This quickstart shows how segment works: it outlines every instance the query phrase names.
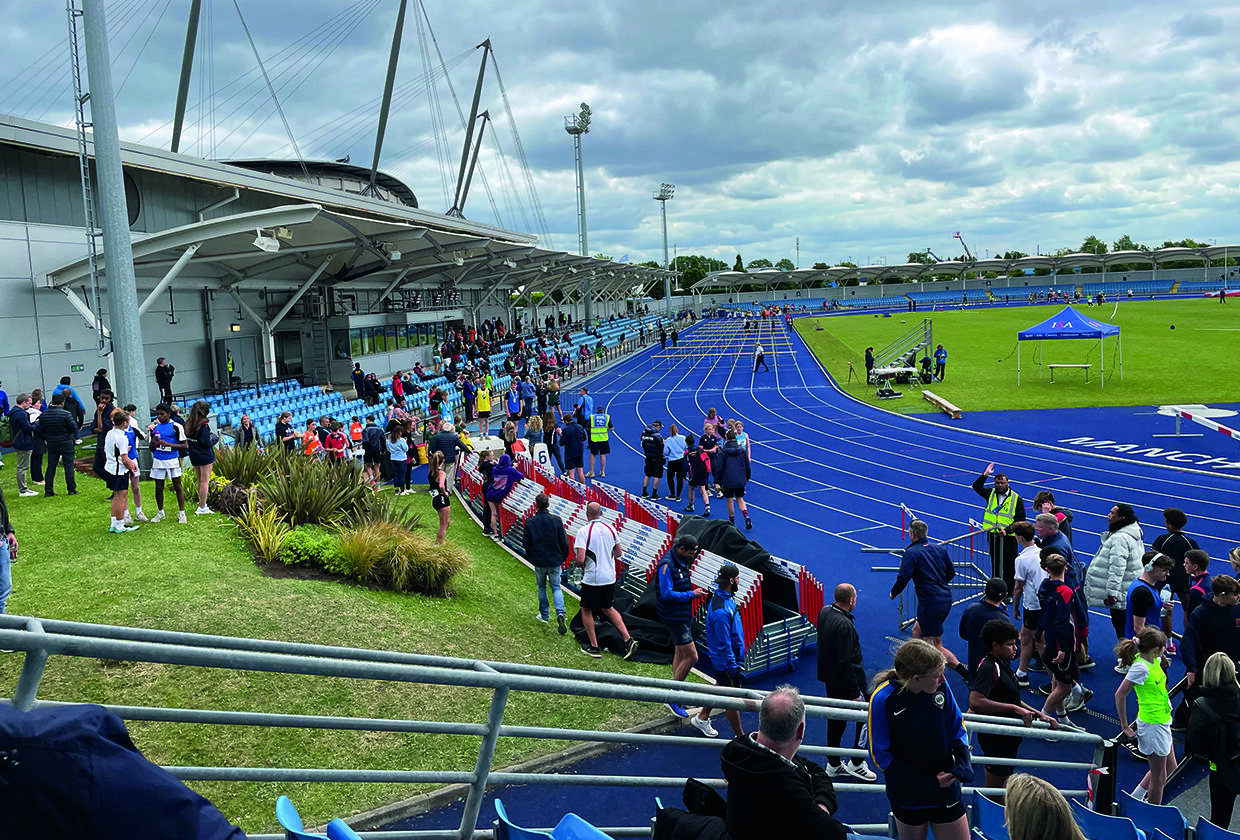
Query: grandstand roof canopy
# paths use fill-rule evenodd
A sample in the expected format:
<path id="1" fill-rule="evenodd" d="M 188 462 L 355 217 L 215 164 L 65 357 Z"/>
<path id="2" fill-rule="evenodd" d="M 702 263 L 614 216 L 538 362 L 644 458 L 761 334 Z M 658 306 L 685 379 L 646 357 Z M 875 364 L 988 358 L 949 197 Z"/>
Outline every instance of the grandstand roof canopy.
<path id="1" fill-rule="evenodd" d="M 216 218 L 167 230 L 134 241 L 132 246 L 139 287 L 170 282 L 185 268 L 172 271 L 188 253 L 196 284 L 209 277 L 225 290 L 249 281 L 254 285 L 301 285 L 310 277 L 340 289 L 362 282 L 390 289 L 430 285 L 437 288 L 550 290 L 560 284 L 574 289 L 585 272 L 592 277 L 592 295 L 627 295 L 633 288 L 663 278 L 659 270 L 543 249 L 529 242 L 329 211 L 319 204 L 294 204 Z M 46 272 L 49 287 L 70 289 L 89 276 L 89 259 L 84 257 Z M 254 243 L 260 233 L 269 236 L 277 251 L 263 250 Z M 106 252 L 100 258 L 106 268 Z"/>
<path id="2" fill-rule="evenodd" d="M 835 266 L 824 269 L 796 269 L 792 271 L 765 269 L 743 272 L 729 270 L 712 273 L 693 285 L 692 291 L 699 294 L 751 285 L 771 287 L 788 283 L 809 285 L 857 279 L 865 281 L 893 277 L 913 281 L 941 275 L 957 275 L 967 272 L 1006 274 L 1013 270 L 1048 269 L 1055 273 L 1088 267 L 1110 270 L 1112 266 L 1142 263 L 1155 268 L 1162 263 L 1185 260 L 1200 261 L 1222 259 L 1229 253 L 1240 257 L 1240 245 L 1232 244 L 1193 248 L 1163 248 L 1146 251 L 1119 251 L 1100 255 L 1079 253 L 1056 256 L 1039 255 L 1010 259 L 995 258 L 972 261 L 941 261 L 930 264 L 910 263 L 897 265 Z"/>

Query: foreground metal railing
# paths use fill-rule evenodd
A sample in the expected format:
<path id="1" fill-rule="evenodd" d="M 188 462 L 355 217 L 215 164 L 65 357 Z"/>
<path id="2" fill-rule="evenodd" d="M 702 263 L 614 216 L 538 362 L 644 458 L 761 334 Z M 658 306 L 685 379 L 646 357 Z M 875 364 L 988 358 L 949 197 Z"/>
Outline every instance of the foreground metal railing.
<path id="1" fill-rule="evenodd" d="M 753 710 L 762 692 L 624 675 L 394 652 L 112 626 L 0 614 L 0 648 L 24 652 L 25 658 L 10 703 L 22 711 L 53 702 L 37 700 L 41 680 L 51 656 L 85 657 L 210 668 L 489 689 L 492 693 L 487 721 L 480 723 L 406 720 L 139 706 L 105 706 L 124 720 L 240 726 L 258 726 L 476 736 L 481 740 L 473 768 L 456 771 L 400 771 L 347 768 L 166 766 L 178 779 L 250 782 L 371 782 L 457 784 L 468 786 L 461 822 L 457 830 L 366 832 L 363 836 L 388 840 L 467 840 L 492 834 L 476 828 L 487 786 L 516 784 L 599 785 L 658 788 L 679 791 L 687 779 L 682 777 L 598 775 L 494 771 L 490 768 L 500 736 L 590 742 L 719 749 L 726 740 L 684 736 L 504 725 L 503 719 L 511 691 L 522 691 L 692 705 L 708 704 L 715 709 Z M 1114 747 L 1091 733 L 1022 727 L 1011 719 L 966 715 L 969 732 L 1019 735 L 1028 738 L 1057 738 L 1063 747 L 1078 743 L 1087 753 L 1074 761 L 975 758 L 975 763 L 1088 771 L 1113 759 Z M 807 716 L 863 721 L 867 711 L 864 703 L 806 697 Z M 865 751 L 805 745 L 803 754 L 865 757 Z M 649 836 L 649 824 L 604 828 L 614 837 Z M 839 791 L 874 795 L 885 792 L 881 785 L 836 784 Z M 852 826 L 862 832 L 886 833 L 886 824 Z M 282 835 L 249 835 L 257 840 L 278 840 Z M 725 787 L 724 779 L 702 779 L 714 787 Z M 1069 796 L 1085 796 L 1082 789 L 1062 791 Z M 1002 791 L 978 787 L 965 789 L 995 794 Z M 1109 793 L 1099 800 L 1109 809 Z"/>

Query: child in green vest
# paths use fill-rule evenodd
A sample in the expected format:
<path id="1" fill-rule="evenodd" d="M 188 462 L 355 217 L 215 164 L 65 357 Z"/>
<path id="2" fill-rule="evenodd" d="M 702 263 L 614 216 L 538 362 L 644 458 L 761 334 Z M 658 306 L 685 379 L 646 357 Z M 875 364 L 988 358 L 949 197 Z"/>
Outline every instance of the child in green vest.
<path id="1" fill-rule="evenodd" d="M 1161 805 L 1165 782 L 1177 766 L 1171 734 L 1172 710 L 1168 692 L 1166 671 L 1170 663 L 1164 655 L 1166 636 L 1157 628 L 1147 624 L 1134 639 L 1124 639 L 1117 644 L 1115 651 L 1121 662 L 1130 668 L 1115 694 L 1117 714 L 1123 735 L 1129 739 L 1136 738 L 1138 750 L 1147 757 L 1150 769 L 1132 794 L 1135 798 Z M 1138 712 L 1134 730 L 1128 723 L 1126 698 L 1134 689 L 1138 700 Z"/>

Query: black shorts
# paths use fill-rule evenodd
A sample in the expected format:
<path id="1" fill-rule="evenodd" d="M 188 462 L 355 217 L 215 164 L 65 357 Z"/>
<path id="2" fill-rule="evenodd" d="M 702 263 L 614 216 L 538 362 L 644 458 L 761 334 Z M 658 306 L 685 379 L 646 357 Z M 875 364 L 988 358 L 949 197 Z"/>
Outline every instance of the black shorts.
<path id="1" fill-rule="evenodd" d="M 1032 631 L 1036 631 L 1041 621 L 1042 609 L 1034 610 L 1025 609 L 1023 613 L 1022 624 L 1023 627 Z"/>
<path id="2" fill-rule="evenodd" d="M 940 601 L 919 601 L 916 617 L 922 636 L 942 637 L 944 623 L 952 605 L 950 599 Z"/>
<path id="3" fill-rule="evenodd" d="M 491 413 L 489 409 L 487 410 L 480 410 L 476 413 L 480 419 L 489 419 Z"/>
<path id="4" fill-rule="evenodd" d="M 436 492 L 432 493 L 432 506 L 435 511 L 438 511 L 450 507 L 451 502 L 449 495 Z"/>
<path id="5" fill-rule="evenodd" d="M 745 487 L 735 488 L 729 488 L 725 487 L 722 488 L 723 498 L 728 498 L 743 499 L 745 494 Z"/>
<path id="6" fill-rule="evenodd" d="M 645 461 L 644 474 L 645 477 L 654 478 L 661 478 L 663 474 L 663 460 L 658 460 L 648 459 Z"/>
<path id="7" fill-rule="evenodd" d="M 1080 673 L 1076 658 L 1075 651 L 1065 654 L 1064 660 L 1058 664 L 1054 662 L 1054 657 L 1049 654 L 1043 659 L 1048 675 L 1058 682 L 1069 684 L 1076 683 L 1079 679 Z"/>
<path id="8" fill-rule="evenodd" d="M 740 673 L 738 669 L 722 669 L 717 672 L 716 677 L 716 685 L 720 687 L 729 687 L 738 688 L 742 686 L 742 681 Z"/>
<path id="9" fill-rule="evenodd" d="M 382 450 L 363 448 L 363 460 L 366 465 L 379 465 L 383 456 Z"/>
<path id="10" fill-rule="evenodd" d="M 1018 737 L 978 733 L 978 739 L 979 745 L 984 755 L 990 758 L 1016 758 L 1022 739 Z M 996 777 L 1005 778 L 1013 773 L 1015 769 L 1013 765 L 985 764 L 985 771 Z"/>
<path id="11" fill-rule="evenodd" d="M 610 450 L 609 441 L 589 441 L 589 450 L 592 455 L 603 455 L 610 454 Z"/>
<path id="12" fill-rule="evenodd" d="M 891 803 L 891 810 L 896 819 L 908 825 L 915 826 L 930 824 L 943 825 L 954 823 L 966 814 L 965 806 L 960 798 L 955 803 L 948 805 L 942 805 L 931 808 L 903 808 Z"/>
<path id="13" fill-rule="evenodd" d="M 507 415 L 509 422 L 517 423 L 522 417 L 521 412 L 509 412 Z"/>
<path id="14" fill-rule="evenodd" d="M 564 469 L 565 471 L 584 467 L 584 458 L 583 453 L 570 454 L 566 452 L 564 455 Z"/>
<path id="15" fill-rule="evenodd" d="M 105 483 L 108 489 L 114 491 L 121 491 L 128 490 L 131 485 L 130 473 L 127 471 L 119 475 L 114 475 L 110 473 L 105 473 Z"/>
<path id="16" fill-rule="evenodd" d="M 580 593 L 581 599 L 581 605 L 583 609 L 590 609 L 594 611 L 601 611 L 612 607 L 614 600 L 615 582 L 603 585 L 596 585 L 582 584 Z"/>

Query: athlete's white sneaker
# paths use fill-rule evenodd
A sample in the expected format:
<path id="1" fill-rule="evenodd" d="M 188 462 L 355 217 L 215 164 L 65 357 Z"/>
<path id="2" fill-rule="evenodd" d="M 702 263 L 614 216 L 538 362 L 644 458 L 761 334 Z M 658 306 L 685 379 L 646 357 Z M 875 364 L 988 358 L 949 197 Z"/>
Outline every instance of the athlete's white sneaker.
<path id="1" fill-rule="evenodd" d="M 691 719 L 691 724 L 707 737 L 713 738 L 718 736 L 718 732 L 713 726 L 710 720 L 701 718 L 700 716 L 694 715 Z"/>
<path id="2" fill-rule="evenodd" d="M 178 524 L 187 524 L 187 519 L 185 511 L 178 511 L 177 518 Z M 162 517 L 162 511 L 161 514 Z"/>
<path id="3" fill-rule="evenodd" d="M 162 510 L 158 510 L 156 514 L 149 520 L 152 524 L 162 522 L 165 517 L 165 512 Z"/>

